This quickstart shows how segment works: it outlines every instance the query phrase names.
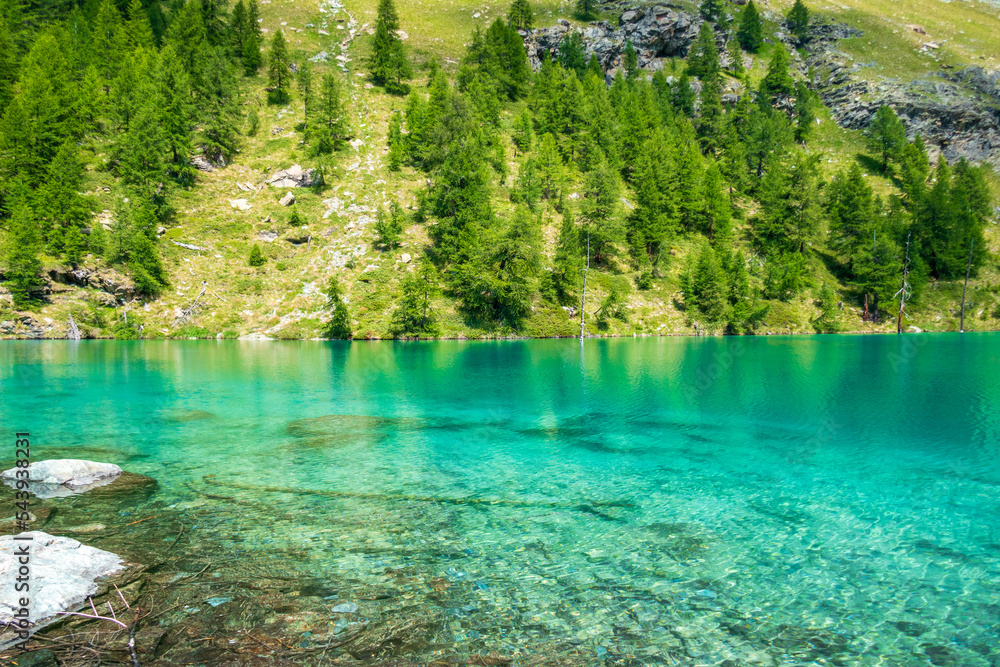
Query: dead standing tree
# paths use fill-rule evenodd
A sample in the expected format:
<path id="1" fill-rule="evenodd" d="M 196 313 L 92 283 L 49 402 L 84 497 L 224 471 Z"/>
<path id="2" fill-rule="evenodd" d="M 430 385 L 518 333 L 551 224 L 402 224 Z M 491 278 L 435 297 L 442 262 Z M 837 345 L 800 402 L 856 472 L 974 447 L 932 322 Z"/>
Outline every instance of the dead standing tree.
<path id="1" fill-rule="evenodd" d="M 902 334 L 902 322 L 905 309 L 906 301 L 911 295 L 910 286 L 908 282 L 910 241 L 912 232 L 908 234 L 902 278 L 902 283 L 901 288 L 894 296 L 899 298 L 900 303 L 897 320 L 897 334 Z"/>

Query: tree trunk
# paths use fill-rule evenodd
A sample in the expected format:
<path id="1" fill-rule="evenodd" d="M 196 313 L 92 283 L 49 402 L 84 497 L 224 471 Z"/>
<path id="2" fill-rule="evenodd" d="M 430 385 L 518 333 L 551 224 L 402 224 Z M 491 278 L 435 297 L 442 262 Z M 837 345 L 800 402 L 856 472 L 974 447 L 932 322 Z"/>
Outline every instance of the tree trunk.
<path id="1" fill-rule="evenodd" d="M 968 281 L 970 276 L 971 268 L 971 264 L 973 256 L 974 238 L 970 242 L 970 250 L 963 290 L 963 294 L 961 306 L 960 319 L 960 332 L 964 332 L 964 313 Z"/>
<path id="2" fill-rule="evenodd" d="M 590 258 L 590 238 L 588 233 L 587 246 L 587 261 L 584 273 L 583 289 L 581 299 L 580 337 L 581 344 L 584 338 L 585 316 L 585 302 L 587 275 L 589 270 Z"/>

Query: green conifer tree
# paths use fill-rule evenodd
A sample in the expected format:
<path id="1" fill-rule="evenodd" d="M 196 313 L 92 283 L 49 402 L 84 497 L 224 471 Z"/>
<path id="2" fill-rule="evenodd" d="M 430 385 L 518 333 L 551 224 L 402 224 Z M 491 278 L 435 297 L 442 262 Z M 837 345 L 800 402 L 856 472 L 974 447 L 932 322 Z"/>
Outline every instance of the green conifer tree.
<path id="1" fill-rule="evenodd" d="M 897 160 L 906 144 L 906 129 L 893 108 L 886 105 L 878 110 L 865 133 L 870 149 L 877 154 L 883 171 L 887 171 L 891 160 Z"/>
<path id="2" fill-rule="evenodd" d="M 248 260 L 248 265 L 252 267 L 258 267 L 262 266 L 267 262 L 266 258 L 263 254 L 259 244 L 255 243 L 250 250 Z"/>
<path id="3" fill-rule="evenodd" d="M 737 38 L 745 51 L 752 53 L 756 53 L 763 44 L 763 26 L 759 13 L 753 0 L 750 0 L 741 14 L 737 34 Z"/>
<path id="4" fill-rule="evenodd" d="M 399 246 L 404 228 L 402 207 L 395 201 L 391 204 L 388 216 L 381 207 L 377 211 L 375 224 L 376 240 L 376 245 L 383 250 L 391 251 Z"/>
<path id="5" fill-rule="evenodd" d="M 551 278 L 552 294 L 556 302 L 565 305 L 576 302 L 576 292 L 580 284 L 581 270 L 584 260 L 584 252 L 580 245 L 580 231 L 577 229 L 572 211 L 569 207 L 564 207 L 561 225 L 554 258 Z"/>
<path id="6" fill-rule="evenodd" d="M 805 44 L 808 38 L 810 14 L 808 10 L 801 0 L 796 0 L 793 6 L 786 18 L 786 23 L 790 31 L 796 38 L 799 45 Z"/>
<path id="7" fill-rule="evenodd" d="M 508 13 L 508 21 L 511 27 L 517 30 L 522 31 L 532 30 L 533 26 L 534 16 L 529 0 L 513 0 L 512 4 Z"/>
<path id="8" fill-rule="evenodd" d="M 743 52 L 738 39 L 729 39 L 727 45 L 727 51 L 730 63 L 728 71 L 738 78 L 742 78 L 745 73 L 745 69 L 743 61 Z"/>
<path id="9" fill-rule="evenodd" d="M 726 12 L 724 0 L 702 0 L 699 9 L 699 13 L 705 21 L 715 23 L 719 21 L 721 17 L 725 15 Z"/>
<path id="10" fill-rule="evenodd" d="M 631 40 L 627 40 L 625 48 L 622 57 L 622 62 L 624 70 L 626 74 L 626 78 L 630 80 L 635 78 L 638 73 L 638 56 Z"/>
<path id="11" fill-rule="evenodd" d="M 576 11 L 576 16 L 579 20 L 586 21 L 590 21 L 597 18 L 597 0 L 577 0 L 575 5 Z"/>
<path id="12" fill-rule="evenodd" d="M 592 260 L 598 264 L 605 263 L 614 256 L 616 245 L 625 239 L 623 222 L 620 213 L 620 183 L 617 175 L 603 159 L 593 170 L 585 175 L 584 184 L 584 196 L 580 208 L 580 216 L 583 223 L 582 234 L 589 235 Z"/>
<path id="13" fill-rule="evenodd" d="M 784 98 L 789 97 L 795 94 L 795 83 L 791 76 L 789 69 L 791 62 L 790 56 L 784 45 L 779 42 L 775 46 L 768 70 L 760 85 L 760 97 L 774 104 Z"/>
<path id="14" fill-rule="evenodd" d="M 313 125 L 313 133 L 317 136 L 314 148 L 315 152 L 322 154 L 331 153 L 344 147 L 350 136 L 350 129 L 339 78 L 336 74 L 328 73 L 322 77 L 319 94 L 315 107 L 315 121 Z"/>
<path id="15" fill-rule="evenodd" d="M 353 337 L 348 309 L 344 299 L 344 293 L 336 276 L 331 276 L 327 288 L 328 307 L 330 311 L 330 318 L 325 328 L 325 336 L 330 339 L 349 339 Z"/>
<path id="16" fill-rule="evenodd" d="M 372 41 L 368 64 L 369 71 L 376 84 L 386 87 L 387 92 L 403 94 L 409 91 L 403 81 L 411 77 L 411 68 L 402 42 L 397 34 L 400 24 L 393 0 L 380 0 L 374 35 Z"/>
<path id="17" fill-rule="evenodd" d="M 13 206 L 13 215 L 8 223 L 3 256 L 5 266 L 4 277 L 16 308 L 23 309 L 30 307 L 37 300 L 39 292 L 45 283 L 42 277 L 42 264 L 39 258 L 42 240 L 39 233 L 39 227 L 30 208 L 26 204 L 20 203 Z"/>
<path id="18" fill-rule="evenodd" d="M 718 77 L 720 72 L 719 54 L 715 39 L 715 34 L 707 21 L 702 24 L 697 38 L 691 48 L 687 58 L 688 70 L 692 76 L 698 77 L 703 80 Z"/>
<path id="19" fill-rule="evenodd" d="M 287 50 L 287 43 L 281 30 L 277 30 L 272 40 L 268 57 L 268 79 L 270 88 L 268 94 L 269 104 L 285 104 L 289 99 L 289 89 L 292 77 L 289 56 Z"/>
<path id="20" fill-rule="evenodd" d="M 440 282 L 438 273 L 432 262 L 424 257 L 416 271 L 408 273 L 404 278 L 401 285 L 402 296 L 394 313 L 390 331 L 396 338 L 418 338 L 422 336 L 433 336 L 438 334 L 440 329 L 432 303 L 434 298 L 440 293 Z"/>

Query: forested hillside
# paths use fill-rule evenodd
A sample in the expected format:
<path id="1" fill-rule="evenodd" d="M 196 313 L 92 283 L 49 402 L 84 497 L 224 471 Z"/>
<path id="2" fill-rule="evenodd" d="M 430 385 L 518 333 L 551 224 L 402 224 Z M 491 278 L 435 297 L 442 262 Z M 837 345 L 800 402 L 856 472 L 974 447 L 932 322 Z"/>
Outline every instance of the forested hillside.
<path id="1" fill-rule="evenodd" d="M 670 54 L 627 39 L 611 50 L 590 36 L 587 26 L 630 29 L 622 12 L 644 5 L 515 1 L 507 7 L 453 7 L 442 1 L 402 6 L 247 0 L 28 2 L 0 2 L 0 336 L 383 338 L 579 335 L 581 302 L 590 335 L 948 330 L 965 329 L 996 329 L 1000 314 L 993 168 L 946 157 L 947 142 L 929 143 L 887 103 L 859 131 L 840 128 L 821 99 L 835 99 L 829 81 L 808 63 L 836 48 L 830 34 L 856 35 L 833 13 L 797 1 L 778 10 L 711 0 L 670 10 L 670 30 L 689 33 Z"/>

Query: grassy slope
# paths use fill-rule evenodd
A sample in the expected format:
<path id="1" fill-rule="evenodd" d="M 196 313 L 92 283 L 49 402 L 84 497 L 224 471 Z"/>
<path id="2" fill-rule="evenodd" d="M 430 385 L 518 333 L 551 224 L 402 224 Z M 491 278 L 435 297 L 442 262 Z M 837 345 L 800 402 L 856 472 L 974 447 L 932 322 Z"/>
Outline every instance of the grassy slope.
<path id="1" fill-rule="evenodd" d="M 425 175 L 409 170 L 393 174 L 383 164 L 388 117 L 405 102 L 371 88 L 359 74 L 366 39 L 361 36 L 347 51 L 353 128 L 363 144 L 339 157 L 330 190 L 321 195 L 296 188 L 297 207 L 308 228 L 291 229 L 286 222 L 290 210 L 276 203 L 285 191 L 266 187 L 257 194 L 242 192 L 236 183 L 261 184 L 265 176 L 296 163 L 307 167 L 313 164 L 293 127 L 302 120 L 302 107 L 297 95 L 287 107 L 261 106 L 263 81 L 245 81 L 247 108 L 257 106 L 262 121 L 259 133 L 248 141 L 231 167 L 201 176 L 197 189 L 176 194 L 177 221 L 164 238 L 209 248 L 201 253 L 163 243 L 172 286 L 162 297 L 148 304 L 133 304 L 145 322 L 146 335 L 262 335 L 293 338 L 318 336 L 325 299 L 320 290 L 329 275 L 336 275 L 347 288 L 356 337 L 385 336 L 403 272 L 411 267 L 400 260 L 404 252 L 417 257 L 428 241 L 424 226 L 409 226 L 401 249 L 388 255 L 372 248 L 372 209 L 396 198 L 408 209 Z M 842 46 L 858 60 L 877 61 L 880 75 L 915 77 L 938 68 L 932 57 L 914 53 L 922 37 L 903 27 L 905 23 L 921 23 L 932 39 L 947 40 L 935 57 L 995 65 L 1000 55 L 1000 25 L 995 8 L 968 2 L 940 3 L 936 0 L 847 0 L 813 5 L 829 17 L 863 27 L 867 34 Z M 396 4 L 418 66 L 434 55 L 447 64 L 458 58 L 474 26 L 485 26 L 506 9 L 507 3 L 494 5 L 464 0 L 424 0 Z M 615 334 L 694 333 L 691 323 L 675 306 L 680 268 L 694 244 L 682 238 L 672 248 L 666 278 L 650 291 L 632 293 L 630 321 L 592 332 Z M 347 31 L 329 18 L 326 37 L 318 33 L 325 16 L 313 0 L 274 0 L 261 6 L 268 35 L 283 26 L 296 61 L 324 50 L 335 56 Z M 930 288 L 909 322 L 928 330 L 956 330 L 961 284 Z M 997 306 L 1000 276 L 993 264 L 970 287 L 969 329 L 1000 328 L 992 313 Z M 830 170 L 854 160 L 863 147 L 859 137 L 824 118 L 814 144 L 827 152 Z M 774 303 L 762 332 L 804 332 L 817 311 L 808 296 L 786 303 Z M 70 306 L 84 327 L 97 334 L 101 323 L 79 306 L 79 290 L 66 290 L 38 314 L 53 321 L 53 336 L 60 336 Z M 538 304 L 523 333 L 530 335 L 574 335 L 579 325 L 566 311 Z M 445 336 L 479 336 L 491 333 L 470 327 L 446 296 L 437 300 Z M 613 281 L 634 277 L 591 271 L 588 286 L 588 311 L 593 312 Z M 545 0 L 535 3 L 538 24 L 546 25 L 569 15 L 573 3 Z M 248 251 L 261 231 L 279 232 L 279 240 L 260 243 L 269 261 L 258 270 L 247 265 Z M 374 2 L 345 0 L 345 6 L 361 27 L 374 21 Z M 209 284 L 198 313 L 186 323 L 177 322 L 178 311 L 192 303 L 204 280 Z M 844 315 L 844 329 L 854 331 L 890 330 L 894 327 L 864 325 L 849 305 Z M 91 172 L 92 189 L 102 196 L 102 208 L 112 208 L 111 197 L 98 189 L 111 181 L 105 173 Z M 323 218 L 324 201 L 335 198 L 351 213 Z M 546 214 L 546 254 L 551 254 L 557 220 Z M 820 281 L 836 282 L 818 255 L 813 262 Z M 250 198 L 252 209 L 245 212 L 232 209 L 229 199 Z M 337 252 L 358 254 L 348 266 L 336 266 Z M 309 245 L 291 245 L 284 237 L 313 235 Z M 997 227 L 992 225 L 988 235 L 994 253 L 999 252 Z M 783 12 L 791 2 L 772 2 L 763 9 Z M 335 63 L 317 65 L 317 75 Z M 764 59 L 754 67 L 759 76 Z M 872 50 L 868 42 L 885 47 Z"/>

